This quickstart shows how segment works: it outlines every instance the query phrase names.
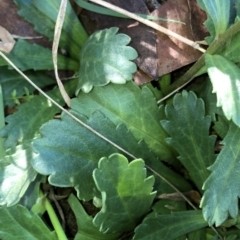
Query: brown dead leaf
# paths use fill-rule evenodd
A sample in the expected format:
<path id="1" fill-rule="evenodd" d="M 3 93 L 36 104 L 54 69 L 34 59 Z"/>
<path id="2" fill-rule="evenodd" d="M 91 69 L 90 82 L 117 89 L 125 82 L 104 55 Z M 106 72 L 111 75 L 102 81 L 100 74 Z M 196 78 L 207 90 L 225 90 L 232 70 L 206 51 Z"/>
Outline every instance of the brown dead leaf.
<path id="1" fill-rule="evenodd" d="M 15 44 L 15 41 L 11 34 L 4 28 L 1 25 L 0 28 L 0 50 L 7 53 L 11 52 L 11 51 L 13 48 Z"/>
<path id="2" fill-rule="evenodd" d="M 173 38 L 161 33 L 155 33 L 155 30 L 133 20 L 121 19 L 84 11 L 85 13 L 85 19 L 87 18 L 95 21 L 97 30 L 116 26 L 120 28 L 120 32 L 128 34 L 132 39 L 130 45 L 136 49 L 139 55 L 136 62 L 140 70 L 134 75 L 134 79 L 137 84 L 143 84 L 175 70 L 179 68 L 195 61 L 201 56 L 200 52 L 185 44 Z M 162 26 L 192 40 L 203 40 L 206 35 L 206 31 L 203 26 L 203 22 L 205 21 L 205 14 L 199 8 L 195 0 L 169 0 L 155 11 L 154 11 L 152 15 L 164 18 L 169 18 L 185 22 L 187 25 L 169 22 L 158 22 Z M 145 4 L 142 0 L 121 0 L 106 0 L 108 2 L 134 13 L 138 13 L 149 14 Z M 86 28 L 89 26 L 86 23 Z"/>
<path id="3" fill-rule="evenodd" d="M 19 10 L 17 6 L 14 2 L 14 1 L 5 0 L 1 0 L 0 3 L 0 10 L 1 8 L 0 15 L 0 25 L 8 30 L 12 35 L 16 35 L 20 37 L 29 37 L 30 40 L 27 40 L 32 43 L 36 43 L 45 47 L 47 47 L 51 48 L 51 43 L 45 37 L 39 38 L 40 34 L 34 31 L 33 26 L 33 25 L 24 20 L 24 19 L 17 14 L 18 10 Z"/>
<path id="4" fill-rule="evenodd" d="M 168 0 L 166 3 L 152 13 L 153 16 L 158 16 L 158 17 L 174 19 L 185 23 L 186 25 L 169 22 L 161 22 L 161 26 L 166 28 L 179 34 L 184 37 L 194 41 L 203 40 L 207 33 L 203 26 L 206 16 L 198 7 L 195 0 Z M 158 32 L 157 35 L 157 44 L 158 64 L 157 71 L 159 76 L 166 74 L 191 63 L 197 60 L 201 56 L 200 52 L 176 39 L 162 33 Z"/>

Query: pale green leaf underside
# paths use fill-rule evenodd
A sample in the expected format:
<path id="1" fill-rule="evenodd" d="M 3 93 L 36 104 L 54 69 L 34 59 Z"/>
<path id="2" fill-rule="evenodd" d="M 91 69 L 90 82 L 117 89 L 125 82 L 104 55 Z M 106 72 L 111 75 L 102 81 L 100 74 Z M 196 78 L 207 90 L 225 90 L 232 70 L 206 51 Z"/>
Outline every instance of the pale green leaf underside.
<path id="1" fill-rule="evenodd" d="M 205 227 L 209 224 L 203 219 L 201 211 L 193 210 L 195 211 L 187 211 L 175 212 L 170 215 L 151 215 L 144 220 L 135 230 L 135 235 L 133 240 L 154 240 L 158 239 L 165 240 L 173 240 L 183 235 L 197 230 Z"/>
<path id="2" fill-rule="evenodd" d="M 77 95 L 81 89 L 85 92 L 90 92 L 93 86 L 102 86 L 106 85 L 110 82 L 118 84 L 122 84 L 132 79 L 132 75 L 137 69 L 135 64 L 129 60 L 134 60 L 137 56 L 137 52 L 131 46 L 126 46 L 131 41 L 130 37 L 124 34 L 117 34 L 118 28 L 112 26 L 112 28 L 99 31 L 91 35 L 87 41 L 82 48 L 80 56 L 81 62 L 80 61 L 79 80 L 78 86 L 75 94 Z"/>
<path id="3" fill-rule="evenodd" d="M 146 86 L 141 89 L 131 81 L 123 85 L 110 84 L 104 87 L 96 87 L 88 94 L 81 92 L 76 99 L 71 100 L 71 107 L 75 109 L 79 112 L 89 117 L 93 111 L 99 110 L 116 125 L 123 123 L 128 129 L 130 129 L 136 139 L 141 140 L 143 139 L 150 149 L 161 159 L 173 163 L 176 157 L 176 152 L 165 142 L 165 138 L 168 136 L 160 124 L 160 120 L 165 119 L 165 116 L 163 107 L 158 107 L 154 96 L 151 90 Z"/>
<path id="4" fill-rule="evenodd" d="M 0 136 L 6 138 L 4 145 L 6 149 L 10 148 L 14 148 L 17 144 L 21 144 L 26 140 L 30 140 L 34 138 L 39 132 L 39 128 L 40 128 L 42 124 L 53 118 L 55 114 L 59 112 L 59 109 L 43 96 L 41 95 L 35 97 L 30 101 L 24 104 L 20 104 L 18 111 L 11 115 L 7 116 L 5 120 L 8 124 L 0 130 Z M 64 105 L 65 103 L 60 93 L 58 87 L 46 93 L 57 102 L 61 105 Z M 76 85 L 76 79 L 72 80 L 66 84 L 64 86 L 66 90 L 70 96 L 74 94 L 75 89 Z"/>
<path id="5" fill-rule="evenodd" d="M 209 175 L 208 167 L 213 164 L 215 159 L 214 152 L 215 137 L 209 135 L 209 129 L 211 122 L 211 118 L 208 116 L 205 117 L 205 112 L 203 100 L 198 98 L 193 92 L 189 92 L 183 91 L 182 94 L 176 94 L 173 100 L 173 105 L 166 105 L 166 115 L 168 120 L 164 120 L 161 122 L 164 128 L 171 137 L 166 141 L 177 150 L 180 156 L 179 158 L 181 162 L 188 171 L 192 179 L 195 183 L 200 191 L 202 190 L 202 185 Z"/>
<path id="6" fill-rule="evenodd" d="M 18 146 L 16 152 L 13 154 L 7 155 L 4 159 L 0 159 L 0 205 L 5 205 L 10 206 L 16 204 L 24 194 L 28 188 L 30 184 L 37 176 L 37 172 L 33 168 L 31 164 L 32 156 L 33 158 L 33 153 L 30 146 L 26 147 Z"/>
<path id="7" fill-rule="evenodd" d="M 154 177 L 152 176 L 146 178 L 146 169 L 144 166 L 144 161 L 141 159 L 137 159 L 129 163 L 127 158 L 120 154 L 114 154 L 107 158 L 102 158 L 98 164 L 98 169 L 94 169 L 93 176 L 96 185 L 102 196 L 102 209 L 95 217 L 93 221 L 94 225 L 99 227 L 101 232 L 108 233 L 125 232 L 134 228 L 138 222 L 149 210 L 155 196 L 157 192 L 152 192 L 154 181 Z"/>
<path id="8" fill-rule="evenodd" d="M 199 5 L 207 12 L 208 18 L 205 24 L 212 36 L 209 39 L 209 43 L 216 37 L 220 36 L 219 35 L 224 33 L 227 29 L 229 25 L 230 15 L 230 1 L 228 0 L 210 0 L 212 1 L 206 0 L 198 0 Z"/>
<path id="9" fill-rule="evenodd" d="M 51 232 L 37 214 L 32 213 L 22 206 L 16 205 L 12 207 L 0 207 L 0 238 L 6 240 L 12 240 L 16 239 L 21 240 L 33 239 L 56 240 L 58 239 L 55 232 Z"/>
<path id="10" fill-rule="evenodd" d="M 42 137 L 34 141 L 34 146 L 38 153 L 32 164 L 36 171 L 44 175 L 50 175 L 49 182 L 53 185 L 64 187 L 65 186 L 71 186 L 75 187 L 78 193 L 78 197 L 85 200 L 89 200 L 93 198 L 95 185 L 92 176 L 92 171 L 97 168 L 97 164 L 100 158 L 107 156 L 120 151 L 82 126 L 66 114 L 62 114 L 62 120 L 52 120 L 45 124 L 41 129 Z M 159 161 L 149 150 L 143 141 L 139 142 L 135 140 L 130 131 L 122 124 L 117 126 L 110 121 L 101 113 L 97 111 L 92 114 L 88 119 L 77 112 L 73 111 L 71 112 L 88 125 L 115 143 L 135 156 L 144 159 L 147 164 L 157 171 L 161 172 L 162 175 L 181 189 L 189 189 L 189 185 L 185 181 Z M 156 182 L 162 189 L 167 185 L 158 178 Z"/>
<path id="11" fill-rule="evenodd" d="M 216 224 L 218 226 L 222 224 L 227 218 L 229 214 L 232 218 L 236 218 L 238 214 L 238 197 L 240 197 L 240 187 L 239 180 L 240 166 L 239 162 L 240 156 L 240 128 L 232 123 L 228 132 L 222 143 L 224 144 L 224 146 L 217 158 L 215 163 L 208 169 L 212 171 L 210 176 L 204 184 L 203 188 L 206 190 L 204 194 L 201 202 L 201 206 L 203 209 L 203 213 L 204 217 L 210 225 Z"/>
<path id="12" fill-rule="evenodd" d="M 34 0 L 13 0 L 20 8 L 18 14 L 34 25 L 34 29 L 38 32 L 45 36 L 49 38 L 50 41 L 53 41 L 55 23 L 59 9 L 60 5 L 60 1 L 56 0 L 51 0 L 46 3 L 42 1 Z M 88 37 L 82 25 L 71 6 L 72 5 L 68 3 L 60 40 L 59 46 L 69 52 L 70 56 L 71 57 L 78 61 L 81 48 L 83 44 L 84 44 Z"/>
<path id="13" fill-rule="evenodd" d="M 51 49 L 45 48 L 39 45 L 35 44 L 31 44 L 26 41 L 22 39 L 19 39 L 15 45 L 11 53 L 6 54 L 9 59 L 19 68 L 23 71 L 31 69 L 36 70 L 50 70 L 54 69 L 53 64 L 52 57 L 52 53 Z M 58 69 L 61 70 L 71 70 L 75 71 L 79 68 L 79 64 L 78 62 L 59 54 L 58 55 Z M 0 58 L 0 66 L 6 66 L 8 65 L 6 61 L 2 58 Z"/>
<path id="14" fill-rule="evenodd" d="M 26 87 L 28 90 L 30 94 L 36 89 L 31 85 L 18 73 L 14 70 L 10 70 L 5 67 L 1 67 L 0 70 L 0 83 L 2 87 L 3 91 L 3 95 L 4 103 L 5 107 L 7 104 L 9 107 L 13 107 L 15 105 L 14 100 L 12 96 L 13 91 L 15 90 L 16 92 L 16 96 L 17 98 L 21 98 L 26 92 L 24 88 Z M 49 85 L 55 83 L 55 82 L 56 81 L 49 77 L 45 74 L 41 72 L 39 72 L 29 71 L 24 73 L 36 84 L 41 88 Z"/>
<path id="15" fill-rule="evenodd" d="M 99 231 L 98 228 L 93 225 L 93 218 L 87 214 L 83 207 L 79 201 L 74 195 L 70 195 L 68 199 L 69 204 L 71 208 L 75 215 L 78 228 L 78 231 L 74 239 L 75 240 L 115 240 L 118 238 L 119 234 L 105 234 Z"/>
<path id="16" fill-rule="evenodd" d="M 240 70 L 236 65 L 225 58 L 219 55 L 205 55 L 206 63 L 208 70 L 208 74 L 212 83 L 213 87 L 213 92 L 217 93 L 217 106 L 222 107 L 224 114 L 229 121 L 231 118 L 236 125 L 240 126 L 240 110 L 239 106 L 240 98 Z"/>

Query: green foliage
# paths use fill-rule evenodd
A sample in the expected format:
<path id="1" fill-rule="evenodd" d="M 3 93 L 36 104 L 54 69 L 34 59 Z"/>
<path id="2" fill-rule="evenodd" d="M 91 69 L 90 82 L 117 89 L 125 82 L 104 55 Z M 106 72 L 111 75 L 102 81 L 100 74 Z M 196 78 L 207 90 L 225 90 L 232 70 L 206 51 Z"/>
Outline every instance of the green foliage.
<path id="1" fill-rule="evenodd" d="M 176 155 L 175 151 L 164 141 L 168 136 L 161 126 L 160 121 L 165 118 L 164 109 L 162 105 L 159 109 L 157 105 L 155 97 L 149 87 L 145 86 L 141 89 L 132 82 L 131 81 L 123 85 L 110 84 L 104 87 L 96 87 L 88 94 L 83 93 L 71 101 L 71 107 L 75 109 L 79 112 L 89 117 L 93 111 L 99 110 L 116 125 L 123 124 L 132 132 L 135 138 L 139 141 L 143 139 L 148 146 L 157 156 L 161 156 L 161 159 L 173 163 L 175 159 Z"/>
<path id="2" fill-rule="evenodd" d="M 7 116 L 5 120 L 8 124 L 0 130 L 0 136 L 6 138 L 4 144 L 6 149 L 10 148 L 14 148 L 18 144 L 20 144 L 28 140 L 32 141 L 31 140 L 38 135 L 40 126 L 47 121 L 53 118 L 55 114 L 59 113 L 59 109 L 43 96 L 37 96 L 27 103 L 19 106 L 19 110 L 12 115 Z M 61 105 L 65 104 L 58 89 L 54 89 L 50 91 L 47 94 Z M 76 86 L 76 82 L 72 81 L 72 82 L 65 85 L 65 88 L 69 95 L 73 95 Z M 26 121 L 26 117 L 28 117 L 30 121 Z"/>
<path id="3" fill-rule="evenodd" d="M 208 18 L 205 24 L 209 31 L 208 43 L 213 42 L 206 54 L 192 68 L 205 65 L 197 74 L 208 73 L 210 80 L 204 74 L 197 84 L 188 86 L 188 93 L 186 89 L 158 107 L 157 100 L 163 97 L 173 85 L 170 80 L 175 76 L 165 76 L 159 84 L 163 92 L 149 84 L 139 87 L 131 81 L 137 65 L 130 61 L 137 57 L 136 51 L 128 45 L 131 39 L 127 35 L 117 34 L 118 28 L 114 27 L 96 32 L 89 39 L 70 4 L 68 5 L 59 46 L 67 55 L 58 55 L 58 66 L 60 70 L 72 70 L 73 74 L 79 72 L 79 77 L 69 80 L 64 86 L 71 99 L 71 106 L 68 112 L 61 110 L 44 97 L 37 95 L 32 86 L 25 82 L 4 60 L 0 59 L 0 83 L 3 88 L 3 95 L 0 91 L 0 107 L 6 106 L 6 117 L 1 113 L 1 123 L 0 137 L 5 138 L 4 147 L 1 143 L 0 172 L 0 239 L 73 239 L 77 240 L 110 239 L 179 239 L 240 239 L 239 208 L 238 200 L 240 196 L 239 177 L 240 96 L 239 83 L 239 44 L 240 40 L 239 23 L 239 0 L 224 1 L 216 0 L 197 0 L 200 5 L 207 13 Z M 46 75 L 45 70 L 53 69 L 51 50 L 19 39 L 8 57 L 54 100 L 64 107 L 65 104 L 58 89 L 53 87 L 55 81 Z M 55 23 L 61 0 L 55 0 L 45 3 L 35 0 L 14 0 L 20 9 L 19 14 L 34 25 L 34 29 L 52 41 Z M 66 235 L 48 198 L 56 196 L 51 192 L 57 190 L 66 191 L 65 187 L 72 187 L 68 202 L 76 218 L 76 235 L 70 237 Z M 196 76 L 189 70 L 187 75 L 192 79 Z M 193 204 L 198 208 L 201 197 L 200 210 L 192 210 Z M 13 107 L 14 114 L 9 114 L 9 107 Z M 209 228 L 214 224 L 220 228 Z M 46 189 L 50 187 L 49 196 Z M 75 92 L 78 96 L 73 98 Z"/>
<path id="4" fill-rule="evenodd" d="M 119 84 L 123 84 L 132 79 L 132 75 L 137 69 L 135 64 L 128 60 L 134 60 L 137 56 L 136 50 L 129 46 L 125 46 L 132 40 L 127 35 L 123 34 L 117 34 L 118 28 L 114 27 L 106 30 L 99 31 L 90 36 L 90 37 L 84 45 L 81 52 L 80 58 L 82 59 L 80 64 L 79 77 L 79 81 L 76 93 L 77 96 L 81 89 L 85 92 L 89 93 L 94 86 L 103 86 L 111 82 Z"/>
<path id="5" fill-rule="evenodd" d="M 48 49 L 36 44 L 31 44 L 26 41 L 22 39 L 19 39 L 15 45 L 11 53 L 6 54 L 9 59 L 19 68 L 23 71 L 31 69 L 36 70 L 52 70 L 53 68 L 52 53 L 50 49 Z M 58 55 L 58 68 L 59 70 L 63 69 L 74 70 L 78 69 L 79 63 L 74 60 L 68 58 L 62 55 Z M 0 66 L 6 66 L 7 64 L 3 58 L 0 58 Z"/>
<path id="6" fill-rule="evenodd" d="M 15 104 L 14 100 L 16 99 L 24 98 L 24 94 L 26 94 L 25 88 L 27 88 L 29 92 L 29 94 L 32 94 L 35 90 L 32 85 L 31 85 L 21 76 L 15 71 L 10 71 L 5 67 L 1 67 L 0 78 L 0 84 L 2 85 L 3 91 L 3 95 L 4 105 L 6 106 L 13 107 Z M 49 85 L 55 83 L 55 81 L 42 72 L 27 71 L 26 74 L 31 80 L 41 88 Z M 12 95 L 13 92 L 15 92 L 15 96 L 16 98 L 14 99 Z"/>
<path id="7" fill-rule="evenodd" d="M 111 234 L 113 233 L 108 233 L 108 234 L 100 232 L 96 226 L 94 226 L 93 222 L 93 218 L 87 214 L 83 207 L 76 197 L 73 196 L 75 195 L 71 195 L 68 199 L 69 204 L 75 215 L 77 221 L 78 229 L 77 235 L 76 235 L 74 239 L 77 240 L 114 240 L 118 238 L 120 234 L 119 233 Z"/>
<path id="8" fill-rule="evenodd" d="M 240 126 L 240 110 L 239 106 L 240 98 L 240 77 L 239 79 L 240 72 L 239 68 L 235 64 L 221 56 L 217 55 L 212 56 L 207 54 L 205 57 L 209 76 L 213 86 L 213 92 L 215 92 L 217 96 L 217 106 L 223 107 L 222 108 L 225 116 L 228 120 L 232 119 L 234 123 Z M 221 84 L 219 84 L 219 80 L 221 80 Z"/>
<path id="9" fill-rule="evenodd" d="M 201 211 L 194 210 L 196 211 L 187 211 L 175 212 L 169 215 L 151 214 L 145 218 L 143 222 L 136 228 L 135 233 L 133 240 L 152 240 L 156 239 L 167 240 L 172 240 L 177 238 L 183 235 L 202 228 L 208 226 L 207 222 L 203 219 Z"/>
<path id="10" fill-rule="evenodd" d="M 141 159 L 136 159 L 129 164 L 128 161 L 123 155 L 115 154 L 107 158 L 101 158 L 98 164 L 98 169 L 93 170 L 93 177 L 96 185 L 102 196 L 102 209 L 95 217 L 93 221 L 94 225 L 100 227 L 100 231 L 106 233 L 112 233 L 129 231 L 134 228 L 139 221 L 149 210 L 155 196 L 157 192 L 152 192 L 154 180 L 153 176 L 146 178 L 146 170 L 144 166 L 144 161 Z"/>
<path id="11" fill-rule="evenodd" d="M 218 38 L 220 34 L 224 33 L 227 29 L 229 25 L 230 15 L 230 1 L 228 0 L 213 0 L 209 1 L 207 0 L 197 0 L 199 4 L 206 12 L 208 16 L 208 18 L 205 24 L 208 30 L 211 34 L 211 38 L 206 38 L 208 39 L 208 43 L 210 43 L 215 39 L 213 38 Z"/>
<path id="12" fill-rule="evenodd" d="M 224 147 L 218 156 L 215 163 L 208 169 L 212 171 L 210 176 L 205 183 L 203 187 L 205 191 L 201 204 L 203 211 L 204 218 L 212 225 L 215 223 L 217 227 L 222 224 L 227 218 L 229 213 L 232 218 L 236 218 L 238 214 L 238 198 L 240 195 L 240 186 L 238 181 L 240 169 L 239 163 L 240 153 L 239 149 L 240 143 L 239 139 L 240 129 L 239 127 L 232 123 L 226 136 L 223 141 Z"/>
<path id="13" fill-rule="evenodd" d="M 13 154 L 10 153 L 1 160 L 0 165 L 1 163 L 0 174 L 1 187 L 0 196 L 0 205 L 4 205 L 11 206 L 17 203 L 24 194 L 28 188 L 31 182 L 36 178 L 37 174 L 34 170 L 31 164 L 31 160 L 33 156 L 32 149 L 28 146 L 24 147 L 22 146 L 18 146 L 16 152 Z"/>
<path id="14" fill-rule="evenodd" d="M 0 239 L 12 240 L 17 239 L 23 240 L 30 239 L 38 239 L 40 238 L 48 240 L 56 240 L 58 239 L 55 232 L 51 232 L 45 224 L 38 215 L 33 213 L 20 205 L 16 205 L 11 207 L 0 207 Z"/>
<path id="15" fill-rule="evenodd" d="M 215 161 L 214 151 L 215 136 L 209 136 L 209 129 L 211 121 L 209 116 L 205 117 L 204 104 L 202 100 L 197 98 L 195 94 L 191 92 L 189 93 L 183 90 L 182 94 L 178 94 L 174 96 L 173 102 L 173 106 L 166 106 L 166 115 L 169 121 L 163 120 L 162 124 L 165 129 L 171 137 L 167 142 L 176 149 L 180 155 L 179 159 L 184 166 L 188 171 L 192 179 L 200 191 L 204 182 L 209 175 L 207 168 L 209 166 Z"/>
<path id="16" fill-rule="evenodd" d="M 60 0 L 52 0 L 47 4 L 42 1 L 34 0 L 13 0 L 20 8 L 19 15 L 21 16 L 29 22 L 33 24 L 36 31 L 49 38 L 50 41 L 53 41 L 55 23 L 60 5 Z M 70 4 L 68 4 L 67 7 L 65 19 L 61 35 L 59 46 L 67 51 L 70 55 L 70 57 L 78 61 L 79 59 L 79 53 L 83 44 L 84 44 L 88 37 L 86 32 L 81 23 L 78 19 Z"/>

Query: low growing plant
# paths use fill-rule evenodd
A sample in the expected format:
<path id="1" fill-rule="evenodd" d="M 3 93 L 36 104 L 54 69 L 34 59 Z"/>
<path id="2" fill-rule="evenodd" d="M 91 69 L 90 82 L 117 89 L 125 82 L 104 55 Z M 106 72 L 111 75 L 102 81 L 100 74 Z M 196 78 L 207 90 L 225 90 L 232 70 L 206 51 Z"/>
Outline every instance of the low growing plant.
<path id="1" fill-rule="evenodd" d="M 76 218 L 77 232 L 73 238 L 77 240 L 108 239 L 131 239 L 135 240 L 166 239 L 240 239 L 240 234 L 238 197 L 240 196 L 239 166 L 240 126 L 240 71 L 238 65 L 240 61 L 240 41 L 239 0 L 214 0 L 210 1 L 198 0 L 198 4 L 206 11 L 208 18 L 205 24 L 210 34 L 206 39 L 209 46 L 206 52 L 182 77 L 171 84 L 160 78 L 161 89 L 155 88 L 150 84 L 139 87 L 132 80 L 132 75 L 137 69 L 133 61 L 137 56 L 137 51 L 128 45 L 131 39 L 127 35 L 119 33 L 117 27 L 102 30 L 88 36 L 70 5 L 68 5 L 59 45 L 68 55 L 58 55 L 58 69 L 69 70 L 79 75 L 63 85 L 71 99 L 70 110 L 64 109 L 65 103 L 58 89 L 53 87 L 54 80 L 46 75 L 45 70 L 54 70 L 50 50 L 19 38 L 11 53 L 5 55 L 14 63 L 14 66 L 0 57 L 0 82 L 3 90 L 0 94 L 3 106 L 13 107 L 17 103 L 17 111 L 5 118 L 6 125 L 0 129 L 1 142 L 0 179 L 0 239 L 68 239 L 60 221 L 49 200 L 51 191 L 47 196 L 44 186 L 75 189 L 74 193 L 68 195 L 68 203 Z M 37 31 L 52 41 L 60 0 L 48 1 L 14 0 L 19 8 L 19 15 L 31 23 Z M 45 93 L 59 105 L 42 95 L 33 94 L 34 88 L 26 82 L 24 78 L 11 68 L 15 66 L 19 69 L 41 88 L 48 89 Z M 192 85 L 178 93 L 180 87 L 201 75 L 202 79 L 197 87 Z M 86 201 L 98 212 L 91 215 L 86 207 Z M 169 93 L 173 95 L 169 101 L 162 101 Z M 45 215 L 46 210 L 50 220 Z"/>

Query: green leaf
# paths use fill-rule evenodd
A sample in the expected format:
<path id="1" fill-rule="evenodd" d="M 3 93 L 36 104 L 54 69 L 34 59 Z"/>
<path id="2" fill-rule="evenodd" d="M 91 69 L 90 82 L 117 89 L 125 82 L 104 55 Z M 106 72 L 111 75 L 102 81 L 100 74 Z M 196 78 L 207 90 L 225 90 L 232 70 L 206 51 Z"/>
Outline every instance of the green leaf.
<path id="1" fill-rule="evenodd" d="M 219 115 L 217 118 L 218 119 L 214 124 L 213 128 L 219 136 L 223 139 L 226 135 L 229 129 L 229 126 L 231 122 L 227 120 L 224 116 Z"/>
<path id="2" fill-rule="evenodd" d="M 213 38 L 218 38 L 219 35 L 224 33 L 227 29 L 229 25 L 230 15 L 230 1 L 228 0 L 210 0 L 212 1 L 206 0 L 197 0 L 198 4 L 207 12 L 208 18 L 205 24 L 212 36 L 211 40 L 209 42 L 213 40 Z"/>
<path id="3" fill-rule="evenodd" d="M 89 94 L 83 93 L 79 94 L 78 97 L 72 100 L 71 106 L 79 112 L 89 117 L 94 110 L 99 110 L 116 125 L 123 123 L 133 134 L 135 138 L 139 141 L 143 139 L 151 151 L 162 160 L 167 161 L 171 163 L 175 163 L 176 153 L 165 141 L 168 136 L 160 124 L 160 120 L 165 119 L 164 109 L 162 105 L 159 109 L 154 94 L 146 85 L 142 89 L 131 81 L 123 85 L 110 84 L 104 87 L 95 87 Z"/>
<path id="4" fill-rule="evenodd" d="M 92 171 L 97 168 L 97 164 L 100 158 L 121 151 L 116 148 L 81 125 L 63 112 L 61 120 L 52 120 L 42 126 L 41 131 L 42 137 L 35 140 L 33 144 L 36 150 L 39 154 L 34 158 L 32 163 L 35 170 L 44 175 L 49 175 L 49 182 L 53 185 L 62 187 L 69 186 L 75 187 L 79 198 L 86 201 L 92 199 L 95 195 L 95 185 L 92 176 Z M 94 112 L 88 119 L 78 113 L 77 109 L 73 108 L 72 113 L 89 126 L 135 156 L 144 159 L 146 163 L 155 170 L 159 172 L 177 187 L 181 189 L 189 190 L 190 186 L 181 178 L 158 160 L 147 147 L 143 141 L 136 141 L 129 130 L 122 124 L 117 126 L 107 119 L 103 114 L 98 111 Z M 159 189 L 165 189 L 166 184 L 158 178 L 156 182 Z"/>
<path id="5" fill-rule="evenodd" d="M 22 147 L 24 146 L 18 146 L 14 154 L 10 152 L 7 156 L 0 160 L 0 205 L 5 205 L 10 206 L 16 204 L 24 194 L 32 181 L 36 178 L 37 174 L 33 168 L 31 164 L 31 159 L 32 161 L 33 154 L 32 150 L 30 146 Z"/>
<path id="6" fill-rule="evenodd" d="M 53 118 L 56 113 L 59 113 L 59 109 L 43 96 L 41 95 L 36 97 L 35 97 L 30 101 L 24 104 L 20 104 L 18 111 L 11 115 L 7 116 L 5 120 L 8 124 L 0 130 L 0 136 L 6 138 L 4 145 L 6 149 L 10 148 L 14 148 L 17 144 L 22 143 L 27 140 L 31 140 L 38 135 L 40 126 L 49 120 Z M 66 105 L 57 87 L 56 88 L 48 92 L 47 94 L 61 105 Z M 76 80 L 73 80 L 64 85 L 66 90 L 70 96 L 74 94 L 75 89 L 76 85 Z"/>
<path id="7" fill-rule="evenodd" d="M 49 38 L 50 41 L 53 41 L 54 32 L 55 24 L 57 17 L 58 12 L 60 5 L 60 1 L 56 0 L 51 0 L 46 3 L 42 1 L 34 0 L 13 0 L 20 8 L 18 14 L 34 25 L 34 29 L 38 32 L 45 36 Z M 78 61 L 80 52 L 82 46 L 85 42 L 87 40 L 88 36 L 82 25 L 71 6 L 72 5 L 68 3 L 65 17 L 62 30 L 61 35 L 59 46 L 64 49 L 69 53 L 71 57 Z"/>
<path id="8" fill-rule="evenodd" d="M 53 65 L 52 56 L 52 51 L 49 49 L 36 44 L 31 44 L 26 41 L 22 39 L 19 39 L 16 43 L 11 53 L 6 54 L 7 57 L 19 68 L 23 71 L 31 69 L 36 70 L 50 70 L 54 69 Z M 66 70 L 71 70 L 76 71 L 79 67 L 79 63 L 62 55 L 58 55 L 58 69 L 61 70 L 61 69 Z M 2 58 L 0 58 L 0 66 L 6 66 L 9 64 Z"/>
<path id="9" fill-rule="evenodd" d="M 6 240 L 12 240 L 16 239 L 20 240 L 33 239 L 37 239 L 56 240 L 58 239 L 55 233 L 50 231 L 41 219 L 37 214 L 32 213 L 22 206 L 18 205 L 11 207 L 0 207 L 0 214 L 1 215 L 0 222 L 0 238 Z"/>
<path id="10" fill-rule="evenodd" d="M 174 212 L 170 215 L 151 215 L 145 218 L 143 222 L 135 229 L 135 235 L 133 240 L 153 240 L 157 239 L 166 240 L 172 240 L 183 235 L 197 230 L 205 227 L 209 224 L 205 221 L 202 216 L 202 212 L 197 210 L 192 211 L 188 211 Z"/>
<path id="11" fill-rule="evenodd" d="M 124 232 L 132 230 L 143 216 L 148 212 L 155 196 L 157 192 L 152 192 L 154 181 L 154 177 L 152 176 L 146 178 L 146 169 L 144 166 L 144 161 L 141 159 L 134 160 L 130 163 L 128 163 L 128 159 L 119 154 L 114 154 L 107 158 L 101 158 L 98 164 L 98 169 L 94 169 L 93 176 L 96 185 L 102 196 L 102 203 L 103 205 L 101 211 L 95 216 L 93 221 L 94 225 L 99 227 L 101 232 L 108 233 Z"/>
<path id="12" fill-rule="evenodd" d="M 220 55 L 216 55 L 212 56 L 207 54 L 205 57 L 206 64 L 208 68 L 208 74 L 212 83 L 213 87 L 213 92 L 217 93 L 217 106 L 222 107 L 224 114 L 229 121 L 231 118 L 236 125 L 240 126 L 240 109 L 238 104 L 240 101 L 240 71 L 238 67 L 233 63 Z"/>
<path id="13" fill-rule="evenodd" d="M 78 229 L 77 235 L 75 236 L 74 240 L 114 240 L 118 238 L 120 234 L 119 233 L 115 234 L 107 234 L 101 233 L 98 229 L 98 228 L 93 225 L 93 218 L 87 214 L 83 207 L 76 197 L 74 195 L 70 195 L 68 199 L 68 202 L 76 218 Z"/>
<path id="14" fill-rule="evenodd" d="M 226 43 L 221 49 L 219 52 L 219 55 L 221 55 L 227 58 L 227 59 L 236 63 L 240 62 L 239 46 L 240 38 L 240 32 L 239 32 L 234 35 L 234 36 L 229 38 L 229 39 Z"/>
<path id="15" fill-rule="evenodd" d="M 24 94 L 26 94 L 25 88 L 27 88 L 28 89 L 30 94 L 34 92 L 35 88 L 30 84 L 20 75 L 15 70 L 11 71 L 5 67 L 1 67 L 0 70 L 0 85 L 1 83 L 3 89 L 3 93 L 4 105 L 6 106 L 13 107 L 15 104 L 14 100 L 12 96 L 13 91 L 15 90 L 17 95 L 16 97 L 18 98 L 22 98 Z M 30 71 L 24 73 L 37 85 L 41 88 L 49 85 L 55 83 L 55 81 L 42 72 L 38 72 Z"/>
<path id="16" fill-rule="evenodd" d="M 79 81 L 76 93 L 77 96 L 81 89 L 86 93 L 90 92 L 93 86 L 102 86 L 106 85 L 110 82 L 118 84 L 126 83 L 126 81 L 132 80 L 132 75 L 137 69 L 135 63 L 128 60 L 134 60 L 137 56 L 137 52 L 131 46 L 126 46 L 131 41 L 130 37 L 124 34 L 116 34 L 119 28 L 115 27 L 111 27 L 113 28 L 98 31 L 90 36 L 90 37 L 84 45 L 81 51 L 80 59 L 81 59 L 79 74 Z"/>
<path id="17" fill-rule="evenodd" d="M 211 122 L 211 118 L 208 116 L 205 117 L 205 111 L 202 99 L 198 99 L 194 93 L 184 91 L 180 94 L 176 94 L 173 100 L 173 105 L 166 106 L 166 113 L 168 120 L 161 121 L 164 128 L 172 138 L 167 139 L 167 141 L 170 145 L 176 149 L 180 155 L 179 159 L 184 166 L 188 171 L 192 179 L 195 183 L 200 191 L 205 180 L 209 177 L 209 173 L 206 168 L 211 165 L 215 161 L 214 148 L 216 136 L 209 136 L 209 129 Z"/>
<path id="18" fill-rule="evenodd" d="M 210 225 L 216 224 L 217 227 L 222 224 L 227 218 L 229 214 L 232 218 L 236 218 L 238 214 L 238 198 L 240 195 L 239 172 L 240 172 L 239 160 L 240 156 L 240 141 L 239 137 L 240 133 L 240 128 L 232 123 L 226 136 L 222 142 L 224 146 L 217 158 L 214 164 L 208 169 L 212 171 L 212 173 L 204 184 L 203 189 L 206 190 L 204 194 L 201 202 L 201 206 L 203 209 L 203 213 L 204 217 Z"/>

